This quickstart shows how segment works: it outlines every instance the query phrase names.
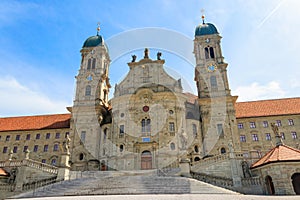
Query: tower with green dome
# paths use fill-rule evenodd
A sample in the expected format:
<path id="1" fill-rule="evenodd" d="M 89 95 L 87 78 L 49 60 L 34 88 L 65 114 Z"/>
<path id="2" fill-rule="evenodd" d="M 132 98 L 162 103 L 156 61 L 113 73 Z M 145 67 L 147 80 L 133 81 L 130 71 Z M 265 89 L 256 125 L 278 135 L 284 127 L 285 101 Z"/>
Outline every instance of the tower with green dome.
<path id="1" fill-rule="evenodd" d="M 86 39 L 80 52 L 81 54 L 81 62 L 79 71 L 76 77 L 76 89 L 74 101 L 72 109 L 72 116 L 71 127 L 73 132 L 72 145 L 73 145 L 71 154 L 72 156 L 71 160 L 76 162 L 77 166 L 81 164 L 79 162 L 87 159 L 98 158 L 100 149 L 100 139 L 101 131 L 100 124 L 104 123 L 105 117 L 108 113 L 108 97 L 110 86 L 108 73 L 109 75 L 110 56 L 109 58 L 108 50 L 103 38 L 99 33 L 100 28 L 98 25 L 97 34 Z"/>
<path id="2" fill-rule="evenodd" d="M 204 15 L 202 17 L 202 23 L 196 27 L 195 31 L 194 46 L 194 53 L 196 61 L 195 72 L 195 78 L 198 94 L 198 100 L 200 107 L 201 127 L 203 135 L 202 141 L 203 152 L 204 156 L 230 152 L 231 146 L 235 151 L 240 149 L 239 141 L 233 140 L 238 137 L 234 105 L 237 98 L 236 96 L 231 96 L 231 93 L 228 81 L 227 70 L 228 65 L 224 60 L 221 48 L 221 37 L 215 25 L 211 23 L 206 23 Z"/>

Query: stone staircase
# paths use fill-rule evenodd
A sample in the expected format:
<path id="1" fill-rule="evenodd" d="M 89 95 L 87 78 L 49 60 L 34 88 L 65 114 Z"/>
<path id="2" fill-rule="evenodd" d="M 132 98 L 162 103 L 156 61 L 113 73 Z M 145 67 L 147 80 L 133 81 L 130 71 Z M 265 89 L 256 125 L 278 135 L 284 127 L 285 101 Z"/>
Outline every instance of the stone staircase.
<path id="1" fill-rule="evenodd" d="M 188 194 L 192 193 L 197 194 L 236 194 L 234 192 L 192 179 L 184 177 L 174 177 L 159 176 L 155 173 L 142 171 L 120 172 L 95 172 L 87 174 L 83 174 L 82 178 L 79 178 L 54 184 L 41 188 L 39 188 L 34 191 L 29 192 L 13 197 L 16 198 L 41 197 L 60 196 L 72 196 L 95 195 L 118 195 L 141 194 Z"/>

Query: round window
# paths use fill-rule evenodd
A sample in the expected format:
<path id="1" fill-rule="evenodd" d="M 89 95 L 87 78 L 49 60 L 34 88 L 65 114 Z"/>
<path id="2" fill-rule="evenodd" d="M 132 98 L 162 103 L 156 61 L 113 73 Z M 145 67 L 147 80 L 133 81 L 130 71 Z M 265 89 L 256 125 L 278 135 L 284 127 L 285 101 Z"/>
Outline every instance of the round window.
<path id="1" fill-rule="evenodd" d="M 143 109 L 144 112 L 148 112 L 149 110 L 149 106 L 144 106 Z"/>

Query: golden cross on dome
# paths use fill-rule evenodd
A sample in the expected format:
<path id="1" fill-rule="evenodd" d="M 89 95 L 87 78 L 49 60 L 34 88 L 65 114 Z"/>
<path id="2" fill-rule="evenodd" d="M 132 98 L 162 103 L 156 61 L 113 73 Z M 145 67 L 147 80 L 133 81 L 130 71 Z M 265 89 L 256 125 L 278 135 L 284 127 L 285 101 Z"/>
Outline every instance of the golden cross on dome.
<path id="1" fill-rule="evenodd" d="M 202 23 L 205 24 L 205 17 L 204 13 L 205 15 L 205 10 L 203 9 L 201 9 L 202 17 L 201 15 L 202 21 Z"/>
<path id="2" fill-rule="evenodd" d="M 97 35 L 99 35 L 100 27 L 100 22 L 98 22 L 97 25 Z"/>

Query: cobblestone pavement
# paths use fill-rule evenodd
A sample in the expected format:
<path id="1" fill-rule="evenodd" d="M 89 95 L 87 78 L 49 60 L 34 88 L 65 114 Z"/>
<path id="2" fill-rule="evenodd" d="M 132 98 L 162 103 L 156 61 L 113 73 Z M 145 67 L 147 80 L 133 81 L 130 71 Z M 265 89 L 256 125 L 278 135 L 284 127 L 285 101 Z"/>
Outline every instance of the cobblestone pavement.
<path id="1" fill-rule="evenodd" d="M 38 198 L 34 198 L 34 200 L 62 200 L 75 200 L 79 199 L 88 200 L 123 200 L 299 200 L 300 196 L 270 196 L 248 195 L 238 195 L 240 194 L 235 195 L 206 194 L 183 194 L 181 195 L 104 195 L 98 196 L 100 195 L 90 196 L 74 196 L 54 197 Z M 27 199 L 23 199 L 21 200 L 25 200 Z"/>

